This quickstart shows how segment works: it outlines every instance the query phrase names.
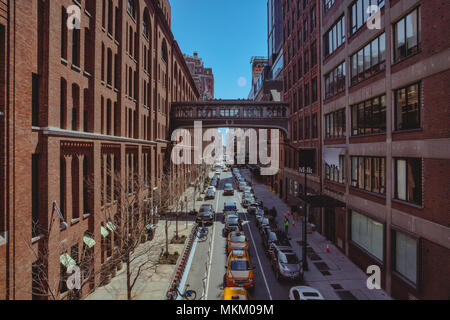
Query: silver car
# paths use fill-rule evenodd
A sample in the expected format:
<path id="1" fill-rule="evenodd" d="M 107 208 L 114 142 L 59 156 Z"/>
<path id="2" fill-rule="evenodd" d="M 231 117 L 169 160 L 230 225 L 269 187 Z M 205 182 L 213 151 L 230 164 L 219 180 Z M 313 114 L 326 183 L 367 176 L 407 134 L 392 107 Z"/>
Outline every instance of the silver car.
<path id="1" fill-rule="evenodd" d="M 300 261 L 294 251 L 289 247 L 283 247 L 273 246 L 274 252 L 272 260 L 272 267 L 278 280 L 282 279 L 297 280 L 301 279 L 301 265 Z"/>

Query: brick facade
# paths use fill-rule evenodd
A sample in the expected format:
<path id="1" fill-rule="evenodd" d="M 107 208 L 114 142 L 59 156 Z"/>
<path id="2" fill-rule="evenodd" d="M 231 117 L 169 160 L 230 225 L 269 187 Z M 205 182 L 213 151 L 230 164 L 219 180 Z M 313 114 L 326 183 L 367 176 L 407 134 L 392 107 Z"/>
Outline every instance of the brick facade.
<path id="1" fill-rule="evenodd" d="M 77 247 L 82 252 L 84 233 L 89 232 L 97 243 L 93 248 L 94 269 L 98 271 L 107 257 L 101 232 L 103 210 L 113 210 L 117 204 L 107 182 L 111 167 L 116 169 L 119 176 L 125 178 L 127 173 L 148 177 L 147 189 L 142 197 L 151 197 L 153 191 L 160 186 L 163 168 L 169 168 L 165 152 L 170 149 L 168 139 L 170 104 L 176 101 L 195 101 L 199 95 L 179 47 L 170 30 L 171 10 L 168 1 L 163 1 L 160 8 L 156 1 L 133 0 L 75 1 L 34 1 L 32 5 L 27 1 L 12 1 L 0 0 L 1 51 L 0 56 L 0 90 L 7 93 L 0 95 L 0 137 L 1 192 L 0 199 L 0 299 L 34 299 L 32 284 L 32 265 L 37 258 L 32 251 L 46 252 L 48 259 L 46 274 L 50 283 L 60 283 L 60 255 Z M 70 30 L 66 27 L 67 7 L 76 5 L 81 13 L 80 30 Z M 172 167 L 181 187 L 197 174 L 197 168 L 193 166 Z M 58 216 L 53 207 L 54 200 L 61 209 L 68 228 L 60 232 Z M 84 295 L 98 284 L 98 278 L 82 288 Z M 92 179 L 93 191 L 89 193 L 86 182 Z M 48 231 L 49 239 L 45 242 L 41 230 Z M 55 298 L 63 299 L 67 296 L 58 291 Z M 8 24 L 8 20 L 14 20 L 16 24 Z"/>
<path id="2" fill-rule="evenodd" d="M 325 148 L 341 150 L 344 157 L 344 183 L 337 183 L 327 180 L 326 158 L 321 168 L 325 194 L 346 203 L 345 224 L 335 222 L 334 241 L 344 244 L 342 250 L 359 266 L 364 270 L 371 264 L 380 265 L 382 272 L 382 287 L 396 299 L 449 299 L 450 283 L 446 274 L 449 267 L 450 247 L 448 241 L 450 233 L 449 215 L 449 174 L 450 156 L 448 147 L 450 142 L 448 101 L 449 97 L 448 86 L 450 67 L 448 56 L 450 48 L 448 41 L 449 25 L 444 13 L 450 9 L 447 1 L 422 1 L 412 0 L 384 1 L 384 6 L 381 10 L 381 30 L 369 30 L 365 24 L 352 34 L 352 6 L 356 0 L 336 0 L 327 12 L 321 5 L 321 35 L 324 42 L 328 31 L 343 15 L 345 20 L 345 41 L 330 55 L 321 57 L 322 74 L 325 75 L 342 62 L 346 63 L 345 90 L 325 100 L 326 80 L 322 75 L 322 142 Z M 382 69 L 367 76 L 367 69 L 363 79 L 358 79 L 357 84 L 352 84 L 352 56 L 383 33 L 385 34 L 385 59 Z M 359 133 L 355 135 L 353 124 L 359 122 L 352 113 L 352 107 L 385 94 L 386 115 L 384 132 Z M 381 242 L 376 244 L 381 246 L 383 254 L 381 261 L 365 248 L 352 238 L 352 210 L 370 219 L 372 225 L 382 225 Z M 419 10 L 418 20 L 418 51 L 412 51 L 399 61 L 396 60 L 395 33 L 396 23 L 415 10 Z M 386 188 L 367 191 L 367 170 L 361 180 L 352 181 L 352 174 L 359 177 L 358 173 L 352 172 L 352 159 L 356 157 L 379 157 L 385 160 L 384 179 Z M 405 130 L 396 126 L 399 116 L 398 90 L 420 82 L 417 103 L 420 116 L 417 128 Z M 345 109 L 345 136 L 334 139 L 326 137 L 325 115 L 340 109 Z M 397 239 L 406 239 L 416 245 L 409 248 L 408 254 L 417 261 L 416 266 L 411 260 L 405 268 L 398 248 Z M 414 168 L 420 174 L 414 175 L 411 170 L 406 172 L 407 180 L 398 172 L 398 159 L 418 162 Z M 412 197 L 412 190 L 418 190 L 414 200 L 399 200 L 402 183 L 413 186 L 408 192 L 408 197 Z M 366 184 L 362 189 L 354 185 L 361 182 Z M 340 210 L 336 209 L 336 217 L 341 216 Z M 322 232 L 328 229 L 324 225 Z"/>

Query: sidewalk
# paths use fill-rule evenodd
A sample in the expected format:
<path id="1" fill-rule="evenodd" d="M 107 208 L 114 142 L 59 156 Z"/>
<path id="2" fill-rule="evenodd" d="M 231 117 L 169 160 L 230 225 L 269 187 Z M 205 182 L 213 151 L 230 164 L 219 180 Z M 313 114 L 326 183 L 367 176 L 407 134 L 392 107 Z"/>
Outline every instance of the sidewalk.
<path id="1" fill-rule="evenodd" d="M 177 265 L 162 265 L 158 264 L 143 271 L 136 282 L 132 292 L 132 300 L 165 300 L 166 291 L 169 285 L 172 281 L 173 275 Z M 99 287 L 92 293 L 85 297 L 85 300 L 127 300 L 126 275 L 126 267 L 124 264 L 123 267 L 111 281 L 109 284 Z M 161 253 L 165 246 L 165 220 L 161 219 L 157 225 L 154 238 L 153 240 L 140 245 L 135 251 L 151 249 L 150 253 L 144 257 L 152 261 L 157 261 Z M 194 223 L 192 218 L 186 223 L 182 214 L 178 223 L 178 231 L 180 236 L 184 235 L 189 236 Z M 194 187 L 189 187 L 182 196 L 187 196 L 189 204 L 187 210 L 192 210 L 193 205 Z M 173 253 L 177 251 L 182 254 L 185 244 L 169 244 L 169 252 Z M 175 234 L 176 222 L 172 219 L 169 223 L 169 242 Z M 203 201 L 196 201 L 196 210 L 198 211 Z M 137 260 L 134 266 L 140 262 Z M 136 276 L 133 273 L 132 279 Z"/>
<path id="2" fill-rule="evenodd" d="M 382 300 L 391 299 L 384 290 L 369 290 L 366 285 L 368 276 L 335 246 L 316 231 L 307 235 L 308 251 L 308 263 L 309 271 L 305 271 L 304 278 L 306 284 L 319 290 L 326 300 Z M 270 208 L 275 207 L 278 213 L 276 218 L 276 222 L 280 229 L 284 231 L 284 215 L 290 212 L 290 207 L 285 203 L 275 194 L 270 191 L 268 187 L 260 183 L 253 179 L 253 188 L 257 198 L 263 200 L 264 206 Z M 292 223 L 292 215 L 290 217 L 289 235 L 291 239 L 291 244 L 300 259 L 302 256 L 302 248 L 301 244 L 303 232 L 301 220 L 295 221 L 295 227 Z M 251 180 L 249 170 L 241 170 L 241 172 L 246 179 Z M 327 243 L 329 246 L 330 253 L 326 252 Z"/>

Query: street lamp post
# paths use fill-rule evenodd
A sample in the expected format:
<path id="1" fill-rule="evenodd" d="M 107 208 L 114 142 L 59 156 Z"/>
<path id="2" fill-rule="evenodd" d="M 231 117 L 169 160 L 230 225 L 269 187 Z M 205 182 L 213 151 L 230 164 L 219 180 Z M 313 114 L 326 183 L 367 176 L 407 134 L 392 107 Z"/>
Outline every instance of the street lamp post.
<path id="1" fill-rule="evenodd" d="M 300 167 L 300 173 L 304 173 L 305 178 L 304 195 L 305 199 L 304 204 L 305 202 L 304 215 L 303 236 L 303 255 L 302 262 L 303 270 L 304 270 L 308 271 L 307 254 L 307 219 L 309 211 L 309 205 L 307 202 L 307 176 L 308 174 L 312 174 L 312 169 L 309 167 Z"/>

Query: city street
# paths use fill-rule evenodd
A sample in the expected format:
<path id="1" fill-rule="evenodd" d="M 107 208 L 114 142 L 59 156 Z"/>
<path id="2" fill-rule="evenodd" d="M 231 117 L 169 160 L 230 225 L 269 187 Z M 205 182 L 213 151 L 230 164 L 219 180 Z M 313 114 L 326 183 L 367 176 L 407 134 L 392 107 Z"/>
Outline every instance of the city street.
<path id="1" fill-rule="evenodd" d="M 250 255 L 252 263 L 255 268 L 255 278 L 256 284 L 253 292 L 250 292 L 250 298 L 257 300 L 287 300 L 289 288 L 300 283 L 292 282 L 278 282 L 271 267 L 270 262 L 263 249 L 261 237 L 255 222 L 255 217 L 247 214 L 246 209 L 242 207 L 241 202 L 242 193 L 237 191 L 231 172 L 222 172 L 220 178 L 219 187 L 214 200 L 205 201 L 205 203 L 212 203 L 216 212 L 214 225 L 209 228 L 208 240 L 204 242 L 199 242 L 195 254 L 188 278 L 187 282 L 191 288 L 197 291 L 198 297 L 203 296 L 204 299 L 211 300 L 220 300 L 223 289 L 223 278 L 225 273 L 226 257 L 226 238 L 221 234 L 224 226 L 223 219 L 223 210 L 225 201 L 235 201 L 242 221 L 243 230 L 250 239 Z M 235 190 L 234 196 L 223 196 L 223 188 L 226 183 L 233 183 Z M 211 263 L 211 268 L 207 270 L 207 263 Z M 210 242 L 212 250 L 209 256 L 209 248 Z"/>

